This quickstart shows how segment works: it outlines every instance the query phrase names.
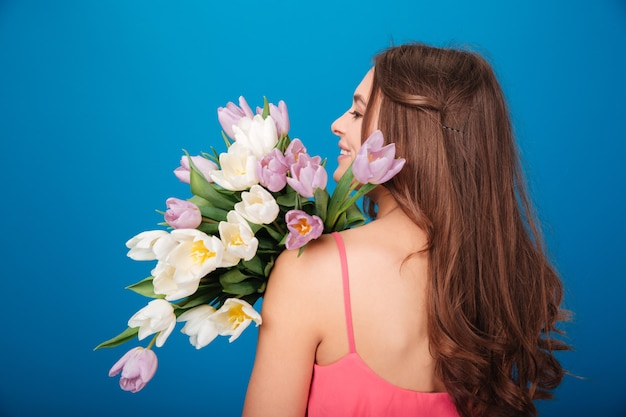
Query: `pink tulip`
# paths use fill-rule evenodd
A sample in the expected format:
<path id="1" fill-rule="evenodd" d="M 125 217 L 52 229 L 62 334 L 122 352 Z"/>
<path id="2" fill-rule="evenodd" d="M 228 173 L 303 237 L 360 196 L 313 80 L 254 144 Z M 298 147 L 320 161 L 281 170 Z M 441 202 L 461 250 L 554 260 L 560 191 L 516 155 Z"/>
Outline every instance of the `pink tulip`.
<path id="1" fill-rule="evenodd" d="M 141 347 L 136 347 L 128 352 L 113 365 L 109 372 L 110 377 L 117 376 L 121 371 L 120 386 L 123 390 L 135 393 L 144 388 L 147 383 L 151 380 L 155 373 L 157 368 L 158 362 L 156 354 L 150 349 L 145 349 Z"/>
<path id="2" fill-rule="evenodd" d="M 269 114 L 274 121 L 275 121 L 277 133 L 278 133 L 279 137 L 283 135 L 287 135 L 290 127 L 290 123 L 289 118 L 287 107 L 284 101 L 280 100 L 277 106 L 269 102 Z M 257 114 L 262 114 L 263 109 L 259 107 L 256 108 Z"/>
<path id="3" fill-rule="evenodd" d="M 300 139 L 295 138 L 289 144 L 285 151 L 285 158 L 288 165 L 290 166 L 296 163 L 299 159 L 299 155 L 303 154 L 308 156 L 307 151 Z"/>
<path id="4" fill-rule="evenodd" d="M 190 158 L 195 166 L 200 172 L 207 181 L 212 182 L 211 178 L 209 174 L 212 171 L 218 169 L 217 165 L 213 162 L 206 158 L 201 156 L 191 156 Z M 190 182 L 190 166 L 188 156 L 183 155 L 180 162 L 180 166 L 174 170 L 174 173 L 178 179 L 182 182 L 189 184 Z"/>
<path id="5" fill-rule="evenodd" d="M 275 148 L 259 160 L 257 167 L 257 176 L 261 185 L 273 192 L 281 191 L 286 185 L 286 174 L 289 169 L 289 167 L 282 152 L 276 148 Z"/>
<path id="6" fill-rule="evenodd" d="M 287 183 L 299 194 L 304 197 L 309 198 L 313 197 L 317 188 L 325 189 L 327 182 L 327 174 L 325 168 L 320 164 L 321 158 L 317 156 L 313 158 L 303 153 L 299 155 L 298 160 L 295 164 L 291 165 L 290 171 L 291 177 L 287 177 Z"/>
<path id="7" fill-rule="evenodd" d="M 252 119 L 254 115 L 252 111 L 244 97 L 240 95 L 239 100 L 239 106 L 238 106 L 231 102 L 227 103 L 226 107 L 218 107 L 218 119 L 224 132 L 231 138 L 235 138 L 233 127 L 233 125 L 237 125 L 241 118 L 245 117 Z"/>
<path id="8" fill-rule="evenodd" d="M 194 204 L 188 201 L 172 197 L 166 200 L 166 205 L 168 209 L 165 213 L 164 217 L 166 222 L 172 227 L 176 229 L 193 229 L 199 226 L 202 221 L 202 216 L 198 207 Z"/>
<path id="9" fill-rule="evenodd" d="M 312 216 L 300 210 L 290 210 L 285 214 L 285 219 L 289 232 L 286 241 L 286 249 L 297 249 L 303 246 L 313 239 L 317 239 L 323 232 L 323 221 L 319 217 L 314 215 Z"/>
<path id="10" fill-rule="evenodd" d="M 384 139 L 381 131 L 377 130 L 366 140 L 358 151 L 353 162 L 352 171 L 356 180 L 361 183 L 381 184 L 387 181 L 397 174 L 402 168 L 406 161 L 402 158 L 395 159 L 395 147 L 394 143 L 383 146 Z"/>

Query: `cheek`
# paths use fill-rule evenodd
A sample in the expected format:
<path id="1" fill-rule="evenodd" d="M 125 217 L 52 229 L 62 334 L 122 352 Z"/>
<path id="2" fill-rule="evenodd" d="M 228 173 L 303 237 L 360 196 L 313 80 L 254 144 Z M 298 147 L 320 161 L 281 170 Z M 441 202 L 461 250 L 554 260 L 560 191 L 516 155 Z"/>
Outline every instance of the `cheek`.
<path id="1" fill-rule="evenodd" d="M 361 140 L 361 136 L 359 135 L 352 140 L 349 145 L 350 145 L 352 156 L 353 159 L 355 155 L 362 146 Z"/>

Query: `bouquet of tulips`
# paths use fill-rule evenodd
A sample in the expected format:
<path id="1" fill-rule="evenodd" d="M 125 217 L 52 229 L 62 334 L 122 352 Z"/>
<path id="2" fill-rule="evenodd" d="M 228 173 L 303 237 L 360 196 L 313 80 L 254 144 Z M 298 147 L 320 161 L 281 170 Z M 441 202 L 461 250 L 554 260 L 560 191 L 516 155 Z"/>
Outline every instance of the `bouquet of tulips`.
<path id="1" fill-rule="evenodd" d="M 366 218 L 357 206 L 357 200 L 376 186 L 394 176 L 403 166 L 405 160 L 396 158 L 394 144 L 383 146 L 383 136 L 378 130 L 362 145 L 353 162 L 330 195 L 326 188 L 328 176 L 320 156 L 310 156 L 300 139 L 290 139 L 288 110 L 283 100 L 277 106 L 266 101 L 254 114 L 244 98 L 240 97 L 238 106 L 231 102 L 217 111 L 227 152 L 190 156 L 186 151 L 174 173 L 180 181 L 189 184 L 192 197 L 185 199 L 167 198 L 162 229 L 141 232 L 126 242 L 129 258 L 140 261 L 157 261 L 150 276 L 126 288 L 152 300 L 129 319 L 127 329 L 95 348 L 113 347 L 137 338 L 141 340 L 152 335 L 147 348 L 137 347 L 130 350 L 110 369 L 109 376 L 121 374 L 120 387 L 133 393 L 141 390 L 156 372 L 157 358 L 151 347 L 162 347 L 178 322 L 184 322 L 181 332 L 190 337 L 190 343 L 198 349 L 207 345 L 219 335 L 228 336 L 231 343 L 253 322 L 258 326 L 263 320 L 253 306 L 263 295 L 273 265 L 283 250 L 304 250 L 307 243 L 325 233 L 343 230 L 363 224 Z"/>

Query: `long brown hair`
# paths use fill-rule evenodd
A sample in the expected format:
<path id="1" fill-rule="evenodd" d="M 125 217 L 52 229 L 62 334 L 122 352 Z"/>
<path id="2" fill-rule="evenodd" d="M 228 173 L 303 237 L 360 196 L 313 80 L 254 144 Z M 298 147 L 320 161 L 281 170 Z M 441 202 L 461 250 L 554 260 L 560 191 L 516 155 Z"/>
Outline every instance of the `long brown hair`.
<path id="1" fill-rule="evenodd" d="M 378 126 L 387 141 L 395 143 L 398 154 L 408 160 L 403 170 L 385 185 L 409 217 L 427 233 L 430 264 L 428 319 L 430 344 L 438 375 L 443 380 L 461 415 L 465 417 L 501 416 L 535 416 L 537 412 L 533 400 L 552 398 L 551 392 L 560 384 L 565 372 L 553 353 L 570 347 L 554 336 L 560 333 L 555 324 L 568 316 L 561 308 L 562 284 L 545 251 L 542 235 L 527 192 L 504 96 L 491 66 L 477 53 L 462 50 L 437 48 L 419 44 L 406 44 L 385 50 L 374 58 L 374 81 L 364 121 L 364 127 L 372 120 L 372 108 L 379 105 Z"/>

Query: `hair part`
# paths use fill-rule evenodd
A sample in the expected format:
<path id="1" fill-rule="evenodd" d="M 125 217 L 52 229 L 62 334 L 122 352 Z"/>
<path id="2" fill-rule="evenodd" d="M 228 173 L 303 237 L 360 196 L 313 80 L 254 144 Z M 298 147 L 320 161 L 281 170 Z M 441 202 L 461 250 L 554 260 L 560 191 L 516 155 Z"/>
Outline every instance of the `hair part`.
<path id="1" fill-rule="evenodd" d="M 560 308 L 563 292 L 561 280 L 547 258 L 539 225 L 527 192 L 504 96 L 491 66 L 477 53 L 462 50 L 436 48 L 420 44 L 408 44 L 387 49 L 375 57 L 373 86 L 364 120 L 363 139 L 371 129 L 372 109 L 378 109 L 378 127 L 387 141 L 395 143 L 397 153 L 407 160 L 404 169 L 384 185 L 405 212 L 427 234 L 429 259 L 428 320 L 430 344 L 437 371 L 462 416 L 537 416 L 533 400 L 552 398 L 551 392 L 560 384 L 565 372 L 554 354 L 571 347 L 554 337 L 560 332 L 555 325 L 568 315 Z"/>

